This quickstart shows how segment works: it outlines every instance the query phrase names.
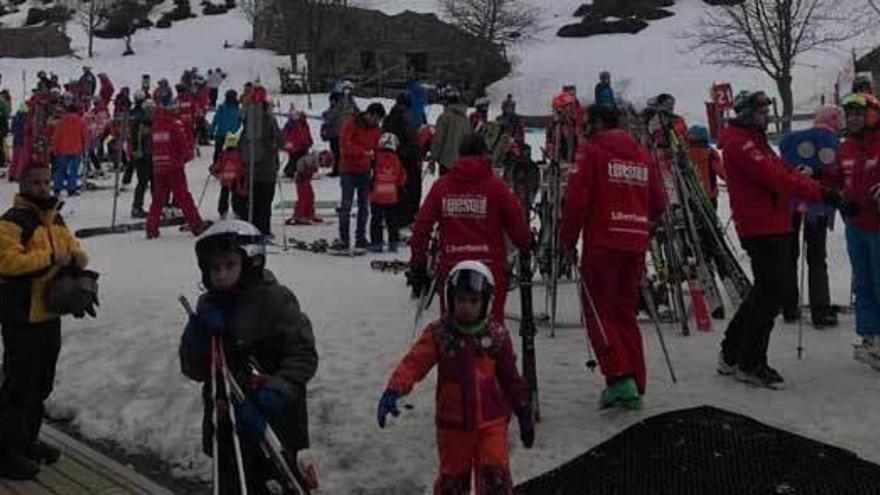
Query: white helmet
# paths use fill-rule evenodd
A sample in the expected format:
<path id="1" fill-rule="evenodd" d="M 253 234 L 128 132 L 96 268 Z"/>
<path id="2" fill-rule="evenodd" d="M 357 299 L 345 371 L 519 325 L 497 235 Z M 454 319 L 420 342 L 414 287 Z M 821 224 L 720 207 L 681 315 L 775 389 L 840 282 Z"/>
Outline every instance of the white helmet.
<path id="1" fill-rule="evenodd" d="M 399 145 L 399 141 L 396 135 L 392 133 L 385 133 L 381 135 L 379 142 L 379 147 L 386 150 L 397 151 Z"/>
<path id="2" fill-rule="evenodd" d="M 492 295 L 494 291 L 495 283 L 494 277 L 490 269 L 483 262 L 472 260 L 466 260 L 455 265 L 449 273 L 446 283 L 446 300 L 451 313 L 454 309 L 455 294 L 460 291 L 478 294 L 483 297 L 483 304 L 480 316 L 480 320 L 485 320 Z"/>
<path id="3" fill-rule="evenodd" d="M 246 221 L 234 219 L 235 220 L 223 220 L 213 224 L 201 234 L 195 244 L 195 251 L 199 266 L 202 272 L 203 282 L 210 289 L 209 264 L 210 255 L 214 253 L 236 250 L 243 255 L 243 277 L 249 274 L 260 275 L 265 265 L 265 258 L 266 250 L 264 236 L 256 227 Z"/>

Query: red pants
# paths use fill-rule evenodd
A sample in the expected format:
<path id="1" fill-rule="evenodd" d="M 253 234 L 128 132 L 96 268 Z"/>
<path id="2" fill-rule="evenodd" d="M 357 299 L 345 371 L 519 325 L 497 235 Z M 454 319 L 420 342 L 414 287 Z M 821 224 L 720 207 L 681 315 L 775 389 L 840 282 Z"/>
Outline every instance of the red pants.
<path id="1" fill-rule="evenodd" d="M 197 234 L 201 228 L 202 220 L 188 188 L 186 176 L 183 168 L 174 170 L 164 170 L 154 173 L 152 181 L 152 199 L 146 222 L 146 230 L 148 234 L 158 234 L 159 221 L 163 208 L 167 201 L 169 194 L 173 195 L 174 202 L 182 211 L 191 232 Z"/>
<path id="2" fill-rule="evenodd" d="M 297 181 L 295 182 L 297 195 L 297 199 L 294 212 L 294 219 L 311 219 L 315 217 L 314 198 L 314 192 L 310 180 L 305 180 L 301 182 Z"/>
<path id="3" fill-rule="evenodd" d="M 602 371 L 609 383 L 626 376 L 631 376 L 635 378 L 639 392 L 645 394 L 646 370 L 642 339 L 637 320 L 637 308 L 640 284 L 644 266 L 644 254 L 610 250 L 590 249 L 583 258 L 581 268 L 582 279 L 585 286 L 580 288 L 587 333 Z M 584 288 L 590 292 L 585 294 Z"/>
<path id="4" fill-rule="evenodd" d="M 477 495 L 509 495 L 513 493 L 511 476 L 509 469 L 509 458 L 507 438 L 507 422 L 473 431 L 464 431 L 437 429 L 437 445 L 440 464 L 438 477 L 435 481 L 433 495 L 463 495 L 471 493 L 471 481 L 473 476 Z"/>
<path id="5" fill-rule="evenodd" d="M 503 324 L 504 322 L 504 313 L 508 288 L 505 270 L 497 268 L 494 264 L 486 263 L 492 272 L 495 282 L 490 315 L 490 320 Z M 451 267 L 447 267 L 440 270 L 437 281 L 437 289 L 440 301 L 441 314 L 445 314 L 447 306 L 446 301 L 446 280 Z"/>

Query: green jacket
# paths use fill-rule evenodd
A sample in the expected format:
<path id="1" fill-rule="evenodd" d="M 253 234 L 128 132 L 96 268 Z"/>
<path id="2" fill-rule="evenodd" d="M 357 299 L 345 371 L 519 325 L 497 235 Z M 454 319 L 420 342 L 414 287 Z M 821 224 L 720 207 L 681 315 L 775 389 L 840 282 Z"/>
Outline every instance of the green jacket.
<path id="1" fill-rule="evenodd" d="M 448 105 L 437 121 L 435 132 L 431 147 L 431 156 L 439 163 L 445 167 L 451 167 L 459 157 L 459 149 L 464 137 L 471 132 L 470 123 L 466 115 L 467 109 L 463 104 Z"/>

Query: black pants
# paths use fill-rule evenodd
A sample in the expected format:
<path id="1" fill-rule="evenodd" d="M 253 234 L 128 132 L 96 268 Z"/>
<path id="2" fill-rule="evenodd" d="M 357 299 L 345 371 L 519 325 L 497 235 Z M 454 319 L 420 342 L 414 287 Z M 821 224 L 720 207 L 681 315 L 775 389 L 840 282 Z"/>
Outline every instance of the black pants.
<path id="1" fill-rule="evenodd" d="M 420 162 L 416 161 L 404 161 L 404 166 L 407 174 L 407 178 L 405 186 L 405 200 L 401 205 L 399 222 L 400 226 L 407 226 L 413 223 L 415 216 L 418 212 L 420 207 L 422 194 L 422 179 Z"/>
<path id="2" fill-rule="evenodd" d="M 212 159 L 212 163 L 216 164 L 218 160 L 220 155 L 223 150 L 225 142 L 225 137 L 215 136 L 214 149 L 213 157 Z"/>
<path id="3" fill-rule="evenodd" d="M 3 355 L 2 367 L 4 378 L 0 392 L 0 450 L 6 449 L 17 450 L 22 449 L 34 443 L 38 438 L 44 412 L 44 402 L 52 392 L 56 369 L 57 360 L 61 346 L 60 330 L 61 326 L 60 318 L 40 323 L 13 324 L 2 323 Z"/>
<path id="4" fill-rule="evenodd" d="M 790 235 L 764 236 L 741 240 L 742 245 L 750 257 L 754 280 L 754 285 L 734 316 L 727 329 L 722 344 L 722 350 L 725 361 L 738 364 L 741 369 L 749 371 L 762 364 L 767 364 L 767 349 L 775 318 L 780 312 L 785 295 L 786 279 L 790 256 Z"/>
<path id="5" fill-rule="evenodd" d="M 230 197 L 232 193 L 230 187 L 221 186 L 220 193 L 218 201 L 218 212 L 221 216 L 225 216 L 228 212 L 229 209 Z"/>
<path id="6" fill-rule="evenodd" d="M 794 231 L 791 236 L 791 255 L 789 259 L 786 296 L 783 309 L 788 314 L 793 314 L 797 311 L 799 299 L 799 281 L 800 231 L 803 223 L 804 239 L 806 243 L 806 262 L 808 267 L 809 301 L 811 312 L 814 320 L 830 308 L 830 292 L 827 265 L 827 253 L 826 246 L 828 217 L 819 215 L 815 223 L 804 222 L 802 214 L 795 212 L 792 216 L 792 224 Z"/>
<path id="7" fill-rule="evenodd" d="M 137 183 L 133 194 L 132 209 L 143 209 L 145 192 L 152 182 L 152 163 L 151 158 L 140 158 L 134 160 L 134 168 L 137 175 Z"/>
<path id="8" fill-rule="evenodd" d="M 216 107 L 216 105 L 218 94 L 218 88 L 210 88 L 209 93 L 212 107 Z"/>
<path id="9" fill-rule="evenodd" d="M 372 244 L 383 245 L 383 226 L 387 226 L 389 245 L 396 245 L 399 241 L 399 224 L 398 220 L 399 214 L 399 205 L 384 205 L 371 203 L 370 208 L 370 239 Z"/>
<path id="10" fill-rule="evenodd" d="M 253 224 L 265 235 L 271 235 L 271 221 L 272 205 L 275 193 L 276 183 L 272 182 L 255 182 L 253 189 Z M 233 209 L 237 217 L 244 220 L 248 220 L 249 210 L 248 197 L 234 195 L 232 199 L 233 205 Z"/>
<path id="11" fill-rule="evenodd" d="M 333 155 L 334 159 L 332 169 L 332 175 L 339 175 L 339 163 L 341 155 L 340 141 L 339 138 L 333 138 L 329 140 L 330 151 Z"/>

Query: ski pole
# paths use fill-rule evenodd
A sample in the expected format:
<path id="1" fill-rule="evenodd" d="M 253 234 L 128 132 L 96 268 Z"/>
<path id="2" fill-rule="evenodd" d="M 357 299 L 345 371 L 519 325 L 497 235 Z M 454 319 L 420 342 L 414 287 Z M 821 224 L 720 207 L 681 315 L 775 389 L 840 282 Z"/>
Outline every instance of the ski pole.
<path id="1" fill-rule="evenodd" d="M 806 233 L 805 231 L 800 256 L 800 280 L 798 294 L 798 311 L 801 311 L 803 303 L 804 282 L 805 276 L 806 240 Z M 803 351 L 803 317 L 799 315 L 798 322 L 798 337 L 797 356 L 799 360 L 802 359 Z M 806 230 L 806 225 L 804 225 L 804 231 Z M 804 218 L 804 222 L 806 222 L 806 218 Z"/>
<path id="2" fill-rule="evenodd" d="M 648 309 L 649 314 L 658 337 L 667 365 L 673 383 L 677 383 L 677 378 L 675 374 L 670 356 L 663 336 L 659 318 L 654 300 L 648 282 L 647 276 L 644 274 L 640 283 L 642 291 L 642 296 Z"/>
<path id="3" fill-rule="evenodd" d="M 598 328 L 603 340 L 603 343 L 606 348 L 610 347 L 605 328 L 586 283 L 582 277 L 578 277 L 580 281 L 579 285 L 589 304 L 592 312 L 596 319 Z"/>
<path id="4" fill-rule="evenodd" d="M 586 339 L 588 358 L 586 365 L 590 372 L 594 373 L 597 366 L 597 362 L 593 354 L 592 346 L 588 334 Z M 579 296 L 578 299 L 581 315 L 581 321 L 585 329 L 587 328 L 587 323 L 583 305 L 583 301 Z M 579 267 L 575 267 L 575 276 L 576 282 L 580 287 L 581 281 L 581 276 Z"/>
<path id="5" fill-rule="evenodd" d="M 287 226 L 287 222 L 283 220 L 282 224 L 283 250 L 288 252 Z M 283 188 L 281 181 L 276 179 L 277 189 L 278 187 L 279 196 L 282 207 L 285 203 Z"/>
<path id="6" fill-rule="evenodd" d="M 213 175 L 209 172 L 206 178 L 198 200 L 197 209 L 201 209 L 202 204 L 205 197 L 208 186 Z"/>
<path id="7" fill-rule="evenodd" d="M 233 432 L 231 432 L 240 487 L 242 495 L 247 495 L 248 491 L 244 468 L 241 441 L 237 433 L 238 431 L 237 419 L 232 407 L 227 408 L 228 417 Z M 222 383 L 224 393 L 228 404 L 232 406 L 230 387 L 230 382 L 232 379 L 226 360 L 221 337 L 215 336 L 214 338 L 220 364 L 220 372 L 223 378 Z"/>
<path id="8" fill-rule="evenodd" d="M 212 337 L 211 348 L 211 369 L 212 377 L 211 384 L 213 411 L 212 418 L 213 423 L 212 446 L 213 476 L 213 495 L 220 495 L 220 485 L 219 481 L 220 477 L 219 446 L 218 437 L 220 419 L 220 414 L 218 405 L 217 370 L 218 359 L 217 348 Z M 192 316 L 192 310 L 189 305 L 184 296 L 180 295 L 180 299 L 188 313 Z"/>

